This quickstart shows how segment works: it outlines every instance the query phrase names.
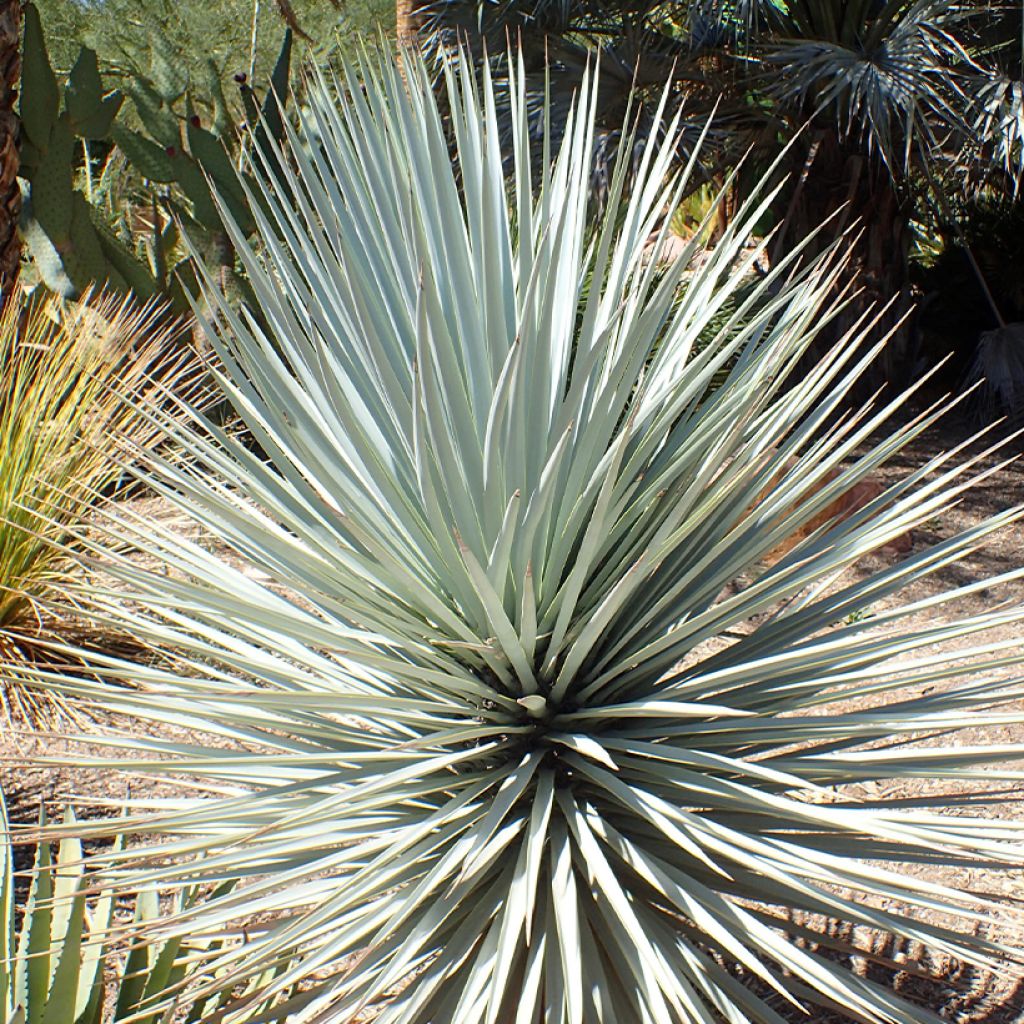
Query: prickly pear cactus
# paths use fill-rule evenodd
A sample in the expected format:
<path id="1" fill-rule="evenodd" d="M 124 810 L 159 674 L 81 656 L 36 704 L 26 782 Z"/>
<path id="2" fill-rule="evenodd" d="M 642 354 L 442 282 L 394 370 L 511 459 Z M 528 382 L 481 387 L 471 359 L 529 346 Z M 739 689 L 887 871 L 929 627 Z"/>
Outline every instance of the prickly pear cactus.
<path id="1" fill-rule="evenodd" d="M 168 185 L 192 224 L 209 236 L 223 233 L 214 190 L 245 233 L 256 230 L 239 173 L 241 138 L 234 123 L 216 69 L 211 66 L 206 84 L 209 95 L 201 104 L 190 81 L 166 59 L 165 50 L 155 38 L 150 65 L 126 90 L 143 131 L 133 131 L 130 127 L 115 126 L 113 139 L 135 168 L 150 181 Z M 251 128 L 253 143 L 267 160 L 273 160 L 271 140 L 280 141 L 284 132 L 281 103 L 288 96 L 293 33 L 288 29 L 261 106 L 249 82 L 238 81 L 246 128 Z M 201 246 L 212 239 L 199 238 Z"/>
<path id="2" fill-rule="evenodd" d="M 230 289 L 244 299 L 248 288 L 237 276 L 233 251 L 224 231 L 217 203 L 219 197 L 246 234 L 256 228 L 239 172 L 241 138 L 215 67 L 210 67 L 204 100 L 194 95 L 192 84 L 155 39 L 148 68 L 137 72 L 124 91 L 105 91 L 95 52 L 83 47 L 62 89 L 50 64 L 37 8 L 25 5 L 21 103 L 23 130 L 21 159 L 24 199 L 21 228 L 24 240 L 45 286 L 70 297 L 97 283 L 133 292 L 146 299 L 160 295 L 182 310 L 188 307 L 186 292 L 195 290 L 195 275 L 181 249 L 176 223 L 181 221 L 195 246 L 219 268 Z M 116 147 L 150 192 L 150 230 L 135 254 L 74 185 L 84 142 Z M 274 160 L 271 141 L 283 135 L 281 104 L 288 94 L 292 38 L 288 30 L 262 106 L 248 82 L 240 83 L 241 101 L 253 142 L 266 160 Z M 137 128 L 118 117 L 128 96 Z"/>
<path id="3" fill-rule="evenodd" d="M 24 129 L 21 170 L 25 191 L 21 228 L 27 246 L 45 286 L 70 298 L 95 283 L 126 288 L 126 279 L 111 266 L 93 224 L 88 201 L 74 186 L 78 140 L 101 140 L 107 137 L 124 100 L 119 91 L 105 92 L 94 51 L 83 48 L 62 90 L 50 64 L 37 8 L 26 3 L 25 10 L 20 112 Z"/>

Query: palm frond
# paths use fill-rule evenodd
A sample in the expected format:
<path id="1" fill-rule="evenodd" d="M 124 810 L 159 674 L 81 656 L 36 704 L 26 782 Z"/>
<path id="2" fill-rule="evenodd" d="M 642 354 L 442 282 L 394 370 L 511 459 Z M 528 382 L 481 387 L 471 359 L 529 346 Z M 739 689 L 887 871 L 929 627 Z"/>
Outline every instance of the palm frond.
<path id="1" fill-rule="evenodd" d="M 993 170 L 1009 183 L 1009 191 L 1016 198 L 1024 178 L 1024 85 L 1020 80 L 1003 75 L 993 75 L 978 82 L 974 94 L 972 133 L 970 138 L 982 159 L 976 160 L 971 167 L 983 170 L 980 176 L 983 182 L 992 179 Z"/>
<path id="2" fill-rule="evenodd" d="M 790 15 L 794 22 L 785 26 L 795 33 L 788 38 L 776 36 L 766 44 L 765 92 L 778 101 L 817 115 L 826 110 L 833 112 L 841 133 L 862 136 L 870 152 L 876 152 L 895 173 L 904 170 L 913 155 L 931 158 L 951 132 L 964 126 L 962 111 L 967 102 L 964 84 L 957 82 L 964 65 L 970 66 L 970 58 L 949 28 L 959 15 L 955 8 L 935 0 L 919 0 L 913 3 L 891 2 L 874 6 L 875 18 L 835 13 L 836 4 L 798 4 Z M 832 13 L 823 25 L 809 15 L 800 16 L 801 8 L 827 9 Z"/>

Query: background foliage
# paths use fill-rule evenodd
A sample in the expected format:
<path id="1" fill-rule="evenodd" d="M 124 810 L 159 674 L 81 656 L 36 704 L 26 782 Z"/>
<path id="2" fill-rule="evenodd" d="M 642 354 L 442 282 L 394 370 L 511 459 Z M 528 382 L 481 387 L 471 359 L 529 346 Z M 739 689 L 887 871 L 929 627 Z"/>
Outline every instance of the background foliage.
<path id="1" fill-rule="evenodd" d="M 59 10 L 55 28 L 35 5 L 26 5 L 24 54 L 20 108 L 23 124 L 20 173 L 28 185 L 21 227 L 34 272 L 47 287 L 70 298 L 92 285 L 106 285 L 146 300 L 159 295 L 181 313 L 188 310 L 187 294 L 196 294 L 195 271 L 179 228 L 184 227 L 192 245 L 214 265 L 239 300 L 246 294 L 245 277 L 237 273 L 233 249 L 223 231 L 209 176 L 239 221 L 254 224 L 235 171 L 254 131 L 253 144 L 269 157 L 271 136 L 280 136 L 281 120 L 276 95 L 288 104 L 302 59 L 325 61 L 345 36 L 372 33 L 370 11 L 326 4 L 335 21 L 314 38 L 295 16 L 289 29 L 278 12 L 271 20 L 261 4 L 257 51 L 227 49 L 240 63 L 233 71 L 224 64 L 222 46 L 242 45 L 222 25 L 210 23 L 233 13 L 211 4 L 202 25 L 177 5 L 105 2 L 83 8 L 75 1 Z M 48 51 L 47 38 L 59 49 L 57 62 Z M 60 71 L 60 56 L 70 61 L 68 71 Z"/>
<path id="2" fill-rule="evenodd" d="M 618 128 L 634 81 L 639 87 L 634 110 L 642 137 L 666 81 L 690 128 L 680 140 L 683 160 L 709 117 L 716 119 L 705 152 L 708 175 L 720 175 L 746 158 L 735 187 L 742 198 L 770 165 L 786 179 L 764 222 L 777 228 L 776 252 L 832 217 L 834 232 L 856 223 L 860 233 L 849 239 L 863 290 L 832 333 L 846 329 L 871 303 L 899 296 L 889 315 L 896 341 L 880 358 L 875 377 L 904 384 L 946 354 L 916 345 L 921 336 L 900 327 L 912 303 L 910 263 L 914 221 L 951 188 L 954 199 L 966 190 L 1015 196 L 1024 170 L 1024 98 L 1020 86 L 1021 9 L 1013 0 L 739 0 L 622 3 L 611 0 L 532 0 L 526 3 L 433 0 L 413 5 L 420 44 L 433 55 L 463 38 L 500 73 L 508 39 L 521 48 L 536 97 L 550 87 L 556 109 L 575 93 L 592 54 L 601 66 L 601 149 L 610 156 L 618 144 Z M 959 340 L 969 352 L 977 334 Z M 598 163 L 596 186 L 605 174 Z"/>
<path id="3" fill-rule="evenodd" d="M 138 70 L 147 66 L 149 52 L 157 37 L 167 48 L 165 57 L 197 81 L 204 78 L 206 57 L 212 57 L 224 79 L 251 71 L 249 66 L 254 2 L 248 0 L 42 0 L 38 3 L 55 67 L 65 72 L 71 68 L 81 43 L 95 49 L 106 72 Z M 343 40 L 370 36 L 379 27 L 388 32 L 394 24 L 394 4 L 388 0 L 292 0 L 291 6 L 303 30 L 313 39 L 312 46 L 299 36 L 300 57 L 329 54 Z M 270 72 L 279 48 L 283 22 L 275 0 L 259 0 L 257 26 L 256 75 L 264 79 Z"/>

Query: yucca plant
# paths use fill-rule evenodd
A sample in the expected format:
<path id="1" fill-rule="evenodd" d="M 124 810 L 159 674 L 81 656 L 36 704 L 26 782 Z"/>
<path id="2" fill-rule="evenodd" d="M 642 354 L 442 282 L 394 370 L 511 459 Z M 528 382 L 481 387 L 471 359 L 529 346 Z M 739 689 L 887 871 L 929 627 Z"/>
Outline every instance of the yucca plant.
<path id="1" fill-rule="evenodd" d="M 157 372 L 166 384 L 187 379 L 187 364 L 173 324 L 153 308 L 141 308 L 130 300 L 93 297 L 71 305 L 53 297 L 24 303 L 13 297 L 0 311 L 0 649 L 8 656 L 31 647 L 47 620 L 42 606 L 72 566 L 62 548 L 71 526 L 80 524 L 100 496 L 116 483 L 122 472 L 111 452 L 112 439 L 122 435 L 145 449 L 161 434 L 123 398 L 146 388 L 149 375 Z M 15 687 L 4 692 L 9 706 L 25 695 Z"/>
<path id="2" fill-rule="evenodd" d="M 500 99 L 513 109 L 512 179 L 505 181 L 494 86 L 449 67 L 447 105 L 457 153 L 454 165 L 425 70 L 411 60 L 351 67 L 338 87 L 314 86 L 277 181 L 266 180 L 258 251 L 228 222 L 262 308 L 260 319 L 232 308 L 208 277 L 209 336 L 222 364 L 219 381 L 260 446 L 255 452 L 200 417 L 154 413 L 182 457 L 150 456 L 142 478 L 204 531 L 197 541 L 110 507 L 103 536 L 79 537 L 117 583 L 87 595 L 95 611 L 166 655 L 148 666 L 95 656 L 88 679 L 35 671 L 36 683 L 136 720 L 93 765 L 178 781 L 182 794 L 133 800 L 128 819 L 81 826 L 97 836 L 127 827 L 149 842 L 97 862 L 111 886 L 236 885 L 159 922 L 155 934 L 245 933 L 192 987 L 198 999 L 296 957 L 259 995 L 298 985 L 289 1022 L 411 1024 L 605 1024 L 732 1021 L 781 1024 L 789 1007 L 826 1007 L 872 1023 L 939 1021 L 828 955 L 854 953 L 821 922 L 828 917 L 914 940 L 982 966 L 1014 960 L 996 941 L 907 913 L 921 907 L 984 924 L 997 904 L 902 869 L 951 861 L 1004 868 L 1021 860 L 1021 824 L 976 816 L 949 795 L 905 803 L 849 787 L 874 780 L 1003 780 L 1020 746 L 959 744 L 959 729 L 1021 723 L 1020 644 L 982 635 L 1021 618 L 1019 605 L 957 617 L 954 599 L 1022 576 L 1022 571 L 920 600 L 900 600 L 900 590 L 953 562 L 1022 514 L 1016 509 L 871 574 L 840 577 L 859 557 L 950 507 L 970 484 L 975 462 L 940 453 L 843 521 L 821 525 L 770 567 L 763 556 L 937 420 L 935 408 L 877 437 L 906 399 L 844 411 L 843 399 L 882 343 L 866 319 L 799 378 L 791 372 L 830 317 L 845 271 L 839 242 L 801 266 L 799 248 L 777 261 L 705 347 L 694 346 L 768 243 L 747 244 L 770 193 L 739 211 L 709 254 L 695 240 L 667 272 L 650 258 L 652 230 L 668 223 L 686 178 L 670 172 L 675 122 L 652 134 L 623 196 L 624 161 L 596 224 L 591 205 L 595 88 L 587 82 L 553 151 L 534 176 L 521 74 Z M 109 550 L 128 538 L 161 570 Z"/>

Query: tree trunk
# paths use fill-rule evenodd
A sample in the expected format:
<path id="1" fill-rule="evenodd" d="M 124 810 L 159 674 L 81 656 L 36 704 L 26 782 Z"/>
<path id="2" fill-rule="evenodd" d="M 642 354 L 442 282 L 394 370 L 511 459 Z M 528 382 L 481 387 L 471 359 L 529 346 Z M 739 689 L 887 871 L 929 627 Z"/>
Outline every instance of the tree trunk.
<path id="1" fill-rule="evenodd" d="M 21 209 L 21 196 L 17 176 L 19 165 L 18 139 L 20 122 L 14 110 L 21 74 L 21 0 L 0 0 L 0 295 L 5 302 L 15 288 L 20 265 L 21 243 L 17 227 Z"/>
<path id="2" fill-rule="evenodd" d="M 417 10 L 422 6 L 423 0 L 396 0 L 396 34 L 398 42 L 401 47 L 415 48 L 418 40 L 418 31 L 420 24 L 420 16 Z"/>
<path id="3" fill-rule="evenodd" d="M 848 274 L 843 275 L 838 286 L 845 287 L 854 275 L 856 294 L 850 296 L 843 310 L 820 336 L 809 355 L 813 359 L 842 337 L 865 312 L 886 310 L 872 331 L 870 341 L 878 340 L 886 331 L 894 331 L 890 340 L 862 380 L 859 396 L 884 383 L 902 389 L 918 376 L 918 357 L 906 319 L 912 304 L 909 278 L 910 216 L 887 171 L 855 151 L 845 150 L 834 138 L 821 138 L 819 151 L 809 158 L 804 179 L 790 198 L 791 206 L 783 248 L 820 231 L 808 254 L 824 250 L 842 231 L 848 231 Z"/>

